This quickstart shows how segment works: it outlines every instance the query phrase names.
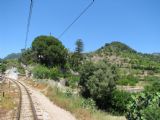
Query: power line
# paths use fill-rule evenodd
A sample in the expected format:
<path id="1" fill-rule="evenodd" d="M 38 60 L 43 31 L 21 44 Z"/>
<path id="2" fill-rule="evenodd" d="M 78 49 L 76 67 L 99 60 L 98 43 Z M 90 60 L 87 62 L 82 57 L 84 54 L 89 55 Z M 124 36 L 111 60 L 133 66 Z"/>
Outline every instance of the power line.
<path id="1" fill-rule="evenodd" d="M 65 30 L 60 34 L 58 38 L 61 38 L 72 26 L 85 12 L 93 5 L 94 1 L 94 0 L 79 14 L 71 24 L 68 24 L 70 25 L 65 28 L 67 29 L 63 29 Z"/>
<path id="2" fill-rule="evenodd" d="M 32 14 L 33 4 L 33 0 L 31 0 L 30 5 L 29 14 L 27 22 L 27 28 L 25 42 L 25 50 L 27 46 L 28 37 L 30 25 L 31 18 Z"/>

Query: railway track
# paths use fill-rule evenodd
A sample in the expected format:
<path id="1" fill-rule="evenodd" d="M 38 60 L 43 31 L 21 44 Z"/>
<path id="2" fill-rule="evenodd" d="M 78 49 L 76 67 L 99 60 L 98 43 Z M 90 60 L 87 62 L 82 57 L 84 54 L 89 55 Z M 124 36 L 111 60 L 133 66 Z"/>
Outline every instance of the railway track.
<path id="1" fill-rule="evenodd" d="M 32 100 L 31 96 L 27 88 L 19 81 L 12 80 L 10 80 L 16 84 L 19 90 L 19 104 L 17 112 L 16 119 L 14 120 L 38 120 L 36 112 L 33 101 Z"/>

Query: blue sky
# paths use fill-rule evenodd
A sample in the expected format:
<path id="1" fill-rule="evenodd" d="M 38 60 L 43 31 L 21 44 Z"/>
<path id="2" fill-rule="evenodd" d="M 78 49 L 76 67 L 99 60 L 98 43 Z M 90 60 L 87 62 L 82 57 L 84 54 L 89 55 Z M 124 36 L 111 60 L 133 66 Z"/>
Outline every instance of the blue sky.
<path id="1" fill-rule="evenodd" d="M 60 39 L 63 43 L 69 50 L 73 51 L 75 47 L 75 41 L 79 38 L 83 40 L 85 47 L 85 51 L 91 51 L 95 50 L 103 45 L 112 41 L 119 41 L 125 43 L 136 50 L 140 52 L 149 53 L 156 52 L 160 52 L 160 0 L 95 0 L 94 5 L 73 25 L 71 29 Z M 47 35 L 51 32 L 53 36 L 58 37 L 61 33 L 77 16 L 92 0 L 33 0 L 34 4 L 28 43 L 27 47 L 30 47 L 32 42 L 34 38 L 40 35 Z M 10 53 L 15 52 L 19 52 L 24 46 L 25 37 L 27 20 L 29 8 L 29 4 L 30 0 L 1 0 L 0 7 L 0 57 L 3 57 Z"/>

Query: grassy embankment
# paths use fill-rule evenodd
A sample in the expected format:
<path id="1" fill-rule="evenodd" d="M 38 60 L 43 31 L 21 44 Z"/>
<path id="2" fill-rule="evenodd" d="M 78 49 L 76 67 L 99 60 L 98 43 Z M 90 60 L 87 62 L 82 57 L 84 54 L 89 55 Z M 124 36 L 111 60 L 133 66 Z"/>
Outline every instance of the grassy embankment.
<path id="1" fill-rule="evenodd" d="M 101 111 L 97 109 L 92 101 L 88 100 L 86 100 L 80 96 L 76 95 L 74 95 L 69 91 L 64 93 L 60 91 L 60 90 L 55 87 L 50 85 L 44 80 L 35 81 L 29 80 L 28 83 L 33 86 L 37 88 L 42 91 L 46 96 L 58 106 L 66 110 L 71 112 L 78 120 L 126 120 L 124 116 L 114 116 L 106 112 Z"/>
<path id="2" fill-rule="evenodd" d="M 11 82 L 10 84 L 7 82 L 3 82 L 5 83 L 0 83 L 0 116 L 1 118 L 6 117 L 12 117 L 8 115 L 12 115 L 15 113 L 10 111 L 14 110 L 17 105 L 18 92 L 17 94 L 16 90 L 16 86 L 14 86 Z M 10 113 L 10 114 L 7 113 L 11 112 Z"/>

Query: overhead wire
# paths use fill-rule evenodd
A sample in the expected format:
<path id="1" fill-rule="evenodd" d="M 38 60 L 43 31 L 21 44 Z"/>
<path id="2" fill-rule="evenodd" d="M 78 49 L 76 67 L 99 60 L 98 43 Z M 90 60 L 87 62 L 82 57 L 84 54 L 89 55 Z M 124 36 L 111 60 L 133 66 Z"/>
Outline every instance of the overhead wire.
<path id="1" fill-rule="evenodd" d="M 27 48 L 27 44 L 29 31 L 31 19 L 33 7 L 33 0 L 31 0 L 30 3 L 29 16 L 28 15 L 27 26 L 26 34 L 25 41 L 25 50 Z"/>
<path id="2" fill-rule="evenodd" d="M 74 23 L 76 23 L 81 16 L 93 5 L 94 1 L 95 0 L 92 0 L 92 2 L 79 14 L 74 20 L 71 24 L 69 24 L 59 36 L 58 38 L 60 38 L 72 27 Z"/>

